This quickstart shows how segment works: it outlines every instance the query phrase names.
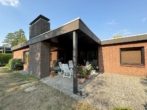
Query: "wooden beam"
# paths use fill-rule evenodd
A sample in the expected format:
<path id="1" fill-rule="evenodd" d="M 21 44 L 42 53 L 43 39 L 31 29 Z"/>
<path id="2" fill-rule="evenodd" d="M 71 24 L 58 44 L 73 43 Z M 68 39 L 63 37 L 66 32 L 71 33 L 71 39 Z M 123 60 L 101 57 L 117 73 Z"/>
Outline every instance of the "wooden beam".
<path id="1" fill-rule="evenodd" d="M 78 48 L 78 39 L 77 32 L 75 31 L 73 31 L 73 62 L 74 66 L 73 71 L 73 93 L 76 94 L 78 93 L 78 87 L 77 74 L 77 62 Z"/>

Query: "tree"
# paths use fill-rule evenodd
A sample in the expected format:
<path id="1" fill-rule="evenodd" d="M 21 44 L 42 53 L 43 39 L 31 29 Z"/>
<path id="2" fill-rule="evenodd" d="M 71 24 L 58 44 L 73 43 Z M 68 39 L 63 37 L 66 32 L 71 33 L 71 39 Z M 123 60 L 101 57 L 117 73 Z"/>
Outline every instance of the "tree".
<path id="1" fill-rule="evenodd" d="M 19 29 L 19 30 L 13 33 L 8 33 L 5 38 L 3 43 L 5 43 L 5 45 L 12 47 L 18 45 L 18 44 L 26 42 L 27 40 L 25 36 L 25 34 L 23 30 L 21 29 Z"/>
<path id="2" fill-rule="evenodd" d="M 121 38 L 124 36 L 120 34 L 117 34 L 113 36 L 112 39 L 116 39 Z"/>

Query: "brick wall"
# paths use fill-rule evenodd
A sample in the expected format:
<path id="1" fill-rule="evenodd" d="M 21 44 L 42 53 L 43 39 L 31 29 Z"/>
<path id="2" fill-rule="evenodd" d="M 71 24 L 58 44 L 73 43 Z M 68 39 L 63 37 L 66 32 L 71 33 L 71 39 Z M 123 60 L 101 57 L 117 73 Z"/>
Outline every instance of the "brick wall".
<path id="1" fill-rule="evenodd" d="M 146 66 L 147 62 L 147 43 L 145 42 L 142 42 L 138 43 L 133 43 L 125 44 L 111 45 L 103 46 L 99 48 L 99 65 L 100 71 L 107 73 L 111 73 L 110 74 L 114 73 L 130 75 L 144 76 L 147 75 L 147 64 Z M 143 66 L 125 66 L 120 64 L 120 48 L 135 47 L 142 47 L 142 46 L 144 47 L 145 57 L 145 65 Z M 13 58 L 19 58 L 23 59 L 23 52 L 28 50 L 28 48 L 24 49 L 15 51 L 13 51 Z M 57 52 L 52 52 L 51 57 L 52 61 L 57 59 Z M 24 70 L 28 70 L 28 64 L 25 64 L 24 66 Z"/>
<path id="2" fill-rule="evenodd" d="M 54 64 L 54 60 L 56 62 L 58 59 L 58 52 L 57 51 L 53 51 L 52 53 L 51 51 L 50 58 L 50 66 L 52 67 Z"/>
<path id="3" fill-rule="evenodd" d="M 29 48 L 26 48 L 24 49 L 13 51 L 13 58 L 16 58 L 24 60 L 23 59 L 23 54 L 24 52 L 29 50 Z M 28 64 L 24 64 L 24 71 L 28 71 Z"/>
<path id="4" fill-rule="evenodd" d="M 24 51 L 28 51 L 30 49 L 28 48 L 24 48 L 26 49 L 16 50 L 18 51 L 13 51 L 13 58 L 18 58 L 23 60 L 23 53 Z M 52 53 L 51 51 L 51 59 L 50 63 L 52 64 L 54 60 L 57 61 L 58 53 L 57 51 L 53 51 Z M 24 64 L 24 70 L 27 71 L 28 71 L 28 68 L 29 64 Z"/>
<path id="5" fill-rule="evenodd" d="M 100 71 L 107 73 L 114 73 L 130 75 L 144 76 L 147 75 L 147 64 L 146 66 L 147 62 L 147 42 L 141 42 L 143 43 L 139 42 L 141 43 L 131 43 L 125 44 L 111 45 L 101 46 L 103 47 L 99 48 L 99 59 L 100 67 Z M 143 66 L 125 66 L 120 64 L 120 48 L 135 47 L 142 47 L 142 46 L 144 47 L 145 59 L 145 65 Z"/>
<path id="6" fill-rule="evenodd" d="M 47 77 L 50 73 L 49 74 L 50 69 L 50 67 L 49 69 L 50 64 L 48 59 L 50 58 L 50 53 L 49 55 L 50 49 L 50 44 L 47 42 L 39 42 L 34 44 L 33 44 L 29 46 L 30 48 L 29 55 L 30 55 L 29 70 L 29 71 L 39 78 Z"/>

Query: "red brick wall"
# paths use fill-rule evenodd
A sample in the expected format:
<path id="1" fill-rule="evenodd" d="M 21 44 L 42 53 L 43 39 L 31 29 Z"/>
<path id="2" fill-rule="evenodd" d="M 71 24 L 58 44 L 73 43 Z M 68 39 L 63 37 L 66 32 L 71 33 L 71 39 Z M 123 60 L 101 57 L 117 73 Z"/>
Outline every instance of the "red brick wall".
<path id="1" fill-rule="evenodd" d="M 28 48 L 24 48 L 26 49 L 16 50 L 18 51 L 13 51 L 13 58 L 18 58 L 23 60 L 23 53 L 24 51 L 28 51 L 30 49 Z M 50 63 L 52 64 L 55 59 L 57 62 L 58 52 L 56 51 L 52 52 L 51 53 L 51 59 Z M 29 66 L 29 64 L 24 64 L 24 70 L 27 71 Z"/>
<path id="2" fill-rule="evenodd" d="M 23 60 L 23 53 L 24 51 L 28 51 L 29 49 L 30 48 L 26 48 L 24 49 L 13 51 L 13 58 L 18 58 Z M 28 64 L 24 64 L 24 71 L 28 71 Z"/>
<path id="3" fill-rule="evenodd" d="M 106 73 L 116 73 L 121 74 L 132 75 L 143 76 L 147 75 L 147 42 L 141 43 L 135 43 L 121 44 L 115 45 L 103 46 L 98 50 L 100 51 L 99 54 L 100 71 L 102 71 Z M 135 47 L 142 47 L 142 46 L 144 47 L 145 59 L 145 65 L 143 66 L 125 66 L 120 64 L 120 48 Z"/>
<path id="4" fill-rule="evenodd" d="M 52 68 L 54 61 L 57 61 L 58 57 L 58 52 L 57 51 L 53 51 L 54 52 L 51 52 L 50 61 L 50 65 Z"/>

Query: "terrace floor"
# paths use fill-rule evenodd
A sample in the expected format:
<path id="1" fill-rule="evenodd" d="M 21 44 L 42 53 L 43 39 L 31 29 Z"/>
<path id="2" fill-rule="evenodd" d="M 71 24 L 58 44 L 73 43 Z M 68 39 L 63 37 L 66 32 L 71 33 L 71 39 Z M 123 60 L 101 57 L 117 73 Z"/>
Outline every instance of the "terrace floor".
<path id="1" fill-rule="evenodd" d="M 56 75 L 58 76 L 51 77 L 51 76 L 41 79 L 42 82 L 56 89 L 58 89 L 58 90 L 63 92 L 67 94 L 68 95 L 70 95 L 74 97 L 78 97 L 77 96 L 72 94 L 73 85 L 73 81 L 72 83 L 73 79 L 71 78 L 63 78 L 63 76 L 61 75 Z"/>

